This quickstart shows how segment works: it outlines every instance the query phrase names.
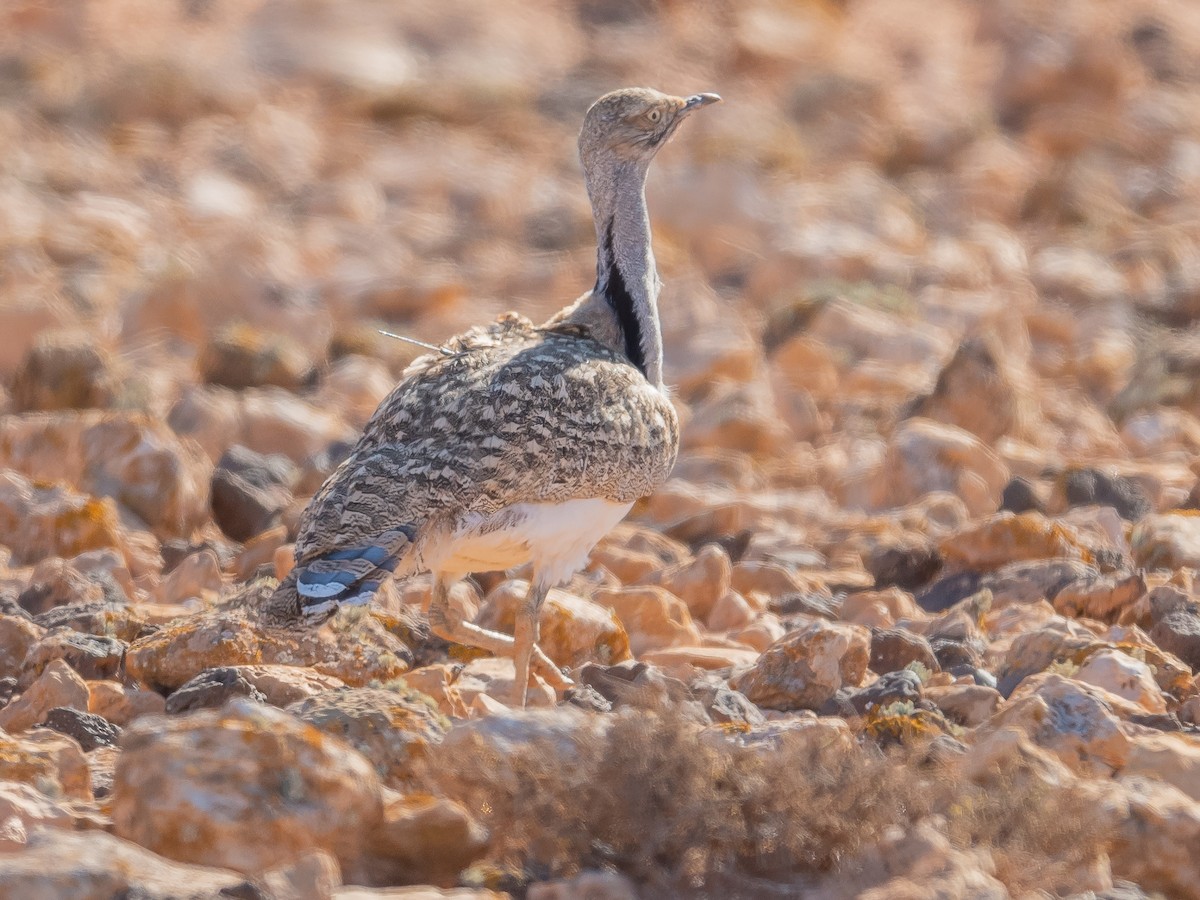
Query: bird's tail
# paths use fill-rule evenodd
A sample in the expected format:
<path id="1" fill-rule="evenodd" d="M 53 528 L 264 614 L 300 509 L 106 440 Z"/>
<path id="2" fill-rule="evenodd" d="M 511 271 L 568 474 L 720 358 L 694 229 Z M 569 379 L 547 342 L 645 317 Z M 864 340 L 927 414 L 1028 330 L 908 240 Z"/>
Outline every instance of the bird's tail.
<path id="1" fill-rule="evenodd" d="M 377 535 L 362 544 L 334 549 L 299 561 L 290 576 L 294 581 L 300 615 L 309 622 L 319 622 L 331 616 L 342 606 L 365 605 L 411 549 L 416 531 L 410 526 L 400 526 Z"/>

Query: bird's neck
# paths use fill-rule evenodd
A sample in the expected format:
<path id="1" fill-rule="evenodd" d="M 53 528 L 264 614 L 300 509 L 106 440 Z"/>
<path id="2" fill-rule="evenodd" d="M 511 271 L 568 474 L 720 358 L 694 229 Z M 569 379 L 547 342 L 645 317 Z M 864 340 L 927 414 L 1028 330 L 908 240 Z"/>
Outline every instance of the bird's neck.
<path id="1" fill-rule="evenodd" d="M 588 172 L 587 185 L 592 204 L 597 237 L 597 274 L 595 287 L 566 318 L 590 325 L 597 335 L 625 354 L 653 385 L 662 386 L 662 341 L 657 305 L 659 281 L 651 245 L 650 226 L 644 194 L 646 169 L 644 165 L 617 162 Z"/>

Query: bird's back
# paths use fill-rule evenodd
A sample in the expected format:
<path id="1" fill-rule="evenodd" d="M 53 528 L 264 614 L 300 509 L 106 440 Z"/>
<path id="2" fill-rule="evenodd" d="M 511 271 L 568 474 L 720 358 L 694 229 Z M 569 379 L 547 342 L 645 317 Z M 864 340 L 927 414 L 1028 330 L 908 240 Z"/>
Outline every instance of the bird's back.
<path id="1" fill-rule="evenodd" d="M 509 313 L 490 326 L 470 330 L 446 345 L 450 355 L 431 354 L 415 361 L 369 421 L 357 446 L 314 498 L 301 521 L 296 550 L 297 563 L 343 548 L 361 545 L 398 526 L 406 529 L 404 536 L 419 547 L 421 533 L 434 526 L 453 527 L 454 520 L 469 515 L 490 515 L 513 505 L 597 498 L 625 504 L 649 493 L 668 476 L 678 448 L 678 425 L 673 408 L 662 389 L 652 385 L 625 357 L 575 327 L 537 328 L 527 319 Z"/>

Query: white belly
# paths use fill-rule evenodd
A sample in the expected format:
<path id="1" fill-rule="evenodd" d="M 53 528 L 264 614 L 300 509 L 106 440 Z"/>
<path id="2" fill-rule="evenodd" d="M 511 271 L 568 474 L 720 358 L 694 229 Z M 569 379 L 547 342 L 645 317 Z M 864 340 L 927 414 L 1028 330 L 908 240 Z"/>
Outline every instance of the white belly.
<path id="1" fill-rule="evenodd" d="M 473 572 L 504 570 L 529 562 L 533 563 L 536 578 L 552 586 L 563 583 L 586 564 L 590 551 L 630 510 L 632 503 L 618 503 L 601 499 L 580 499 L 554 503 L 528 503 L 516 505 L 489 517 L 479 516 L 463 522 L 442 546 L 429 548 L 425 555 L 429 569 L 455 575 Z"/>

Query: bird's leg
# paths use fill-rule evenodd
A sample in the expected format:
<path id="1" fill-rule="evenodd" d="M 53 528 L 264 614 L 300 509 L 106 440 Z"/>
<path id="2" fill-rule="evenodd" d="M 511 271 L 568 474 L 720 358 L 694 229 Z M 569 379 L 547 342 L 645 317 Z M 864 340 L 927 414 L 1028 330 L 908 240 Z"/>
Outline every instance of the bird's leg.
<path id="1" fill-rule="evenodd" d="M 514 638 L 504 634 L 486 629 L 465 620 L 461 611 L 451 603 L 450 591 L 455 579 L 437 573 L 434 578 L 431 602 L 428 617 L 432 632 L 447 641 L 481 648 L 499 656 L 514 656 Z M 574 685 L 534 643 L 532 658 L 533 668 L 559 692 Z"/>
<path id="2" fill-rule="evenodd" d="M 514 655 L 515 675 L 514 690 L 515 706 L 523 708 L 526 704 L 526 699 L 531 661 L 536 652 L 541 652 L 537 645 L 539 629 L 539 613 L 548 591 L 548 585 L 544 584 L 535 576 L 524 599 L 516 612 L 514 632 Z"/>

